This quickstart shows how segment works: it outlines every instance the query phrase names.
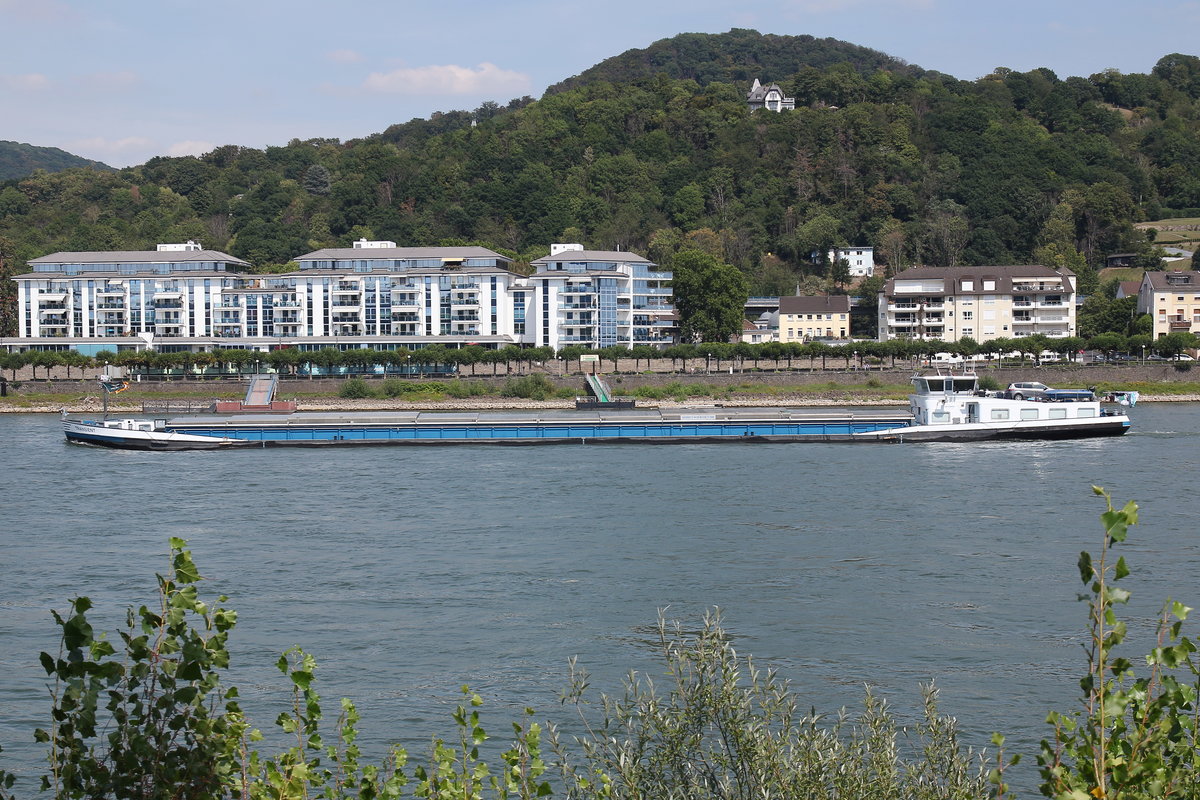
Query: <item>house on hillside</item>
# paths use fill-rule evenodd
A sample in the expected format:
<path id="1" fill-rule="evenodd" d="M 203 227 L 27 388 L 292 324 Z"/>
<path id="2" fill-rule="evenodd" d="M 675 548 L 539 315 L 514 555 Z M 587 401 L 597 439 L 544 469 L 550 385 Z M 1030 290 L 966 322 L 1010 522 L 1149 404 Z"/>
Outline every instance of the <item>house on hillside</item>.
<path id="1" fill-rule="evenodd" d="M 849 266 L 849 273 L 851 277 L 870 277 L 874 275 L 875 266 L 873 254 L 873 247 L 861 246 L 847 246 L 831 250 L 828 255 L 830 263 L 835 263 L 840 259 L 845 259 Z"/>
<path id="2" fill-rule="evenodd" d="M 769 111 L 780 112 L 784 110 L 794 110 L 795 106 L 794 98 L 784 96 L 782 89 L 775 82 L 764 87 L 756 77 L 747 96 L 747 102 L 749 109 L 753 111 L 764 108 Z"/>

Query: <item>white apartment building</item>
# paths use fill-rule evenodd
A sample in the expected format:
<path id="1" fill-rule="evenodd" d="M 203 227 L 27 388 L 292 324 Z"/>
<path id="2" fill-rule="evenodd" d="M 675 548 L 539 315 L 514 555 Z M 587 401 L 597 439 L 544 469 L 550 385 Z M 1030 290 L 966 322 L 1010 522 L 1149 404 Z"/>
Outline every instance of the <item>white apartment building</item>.
<path id="1" fill-rule="evenodd" d="M 0 341 L 8 349 L 76 350 L 89 355 L 100 351 L 150 347 L 162 351 L 201 351 L 224 347 L 267 351 L 278 347 L 412 349 L 432 344 L 463 346 L 545 345 L 669 344 L 669 327 L 661 322 L 672 313 L 668 273 L 632 253 L 593 254 L 573 244 L 572 256 L 586 267 L 546 262 L 546 275 L 526 276 L 511 270 L 511 260 L 483 247 L 397 247 L 394 242 L 361 240 L 349 248 L 324 249 L 296 257 L 300 269 L 285 274 L 250 274 L 247 262 L 193 243 L 159 245 L 154 251 L 57 253 L 30 261 L 33 272 L 16 276 L 20 322 L 18 338 Z M 590 302 L 594 323 L 584 327 L 581 315 Z"/>
<path id="2" fill-rule="evenodd" d="M 670 282 L 673 274 L 635 253 L 620 251 L 588 251 L 578 244 L 552 244 L 550 255 L 531 262 L 537 271 L 528 280 L 536 289 L 536 299 L 527 316 L 535 346 L 559 348 L 572 345 L 591 347 L 650 345 L 663 347 L 672 343 L 676 323 Z"/>
<path id="3" fill-rule="evenodd" d="M 1058 271 L 1041 265 L 942 268 L 924 267 L 906 270 L 887 282 L 878 297 L 879 341 L 901 338 L 952 342 L 967 336 L 981 342 L 999 338 L 1016 338 L 1036 334 L 1057 338 L 1076 335 L 1075 276 L 1068 270 Z"/>

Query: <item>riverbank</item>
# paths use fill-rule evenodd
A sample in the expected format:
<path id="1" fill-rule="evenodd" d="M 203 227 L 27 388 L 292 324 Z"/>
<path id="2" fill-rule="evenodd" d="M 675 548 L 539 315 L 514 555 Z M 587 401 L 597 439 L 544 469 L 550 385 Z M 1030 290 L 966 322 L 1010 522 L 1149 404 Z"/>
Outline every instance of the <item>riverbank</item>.
<path id="1" fill-rule="evenodd" d="M 602 374 L 615 396 L 633 397 L 641 407 L 679 408 L 700 406 L 755 407 L 906 406 L 912 370 L 818 370 L 675 373 L 633 372 Z M 534 375 L 467 376 L 430 380 L 397 377 L 360 379 L 351 384 L 346 378 L 282 376 L 275 398 L 294 401 L 302 411 L 354 411 L 542 409 L 573 408 L 575 397 L 588 392 L 581 375 Z M 1200 402 L 1200 385 L 1189 373 L 1159 366 L 1065 366 L 1053 367 L 986 368 L 979 375 L 994 389 L 1019 381 L 1037 381 L 1061 388 L 1092 388 L 1101 393 L 1117 390 L 1139 390 L 1143 402 Z M 134 380 L 126 391 L 109 397 L 109 413 L 141 414 L 144 403 L 205 405 L 214 400 L 241 400 L 245 395 L 249 377 L 221 379 Z M 97 413 L 104 407 L 96 379 L 53 379 L 7 381 L 7 397 L 0 397 L 0 413 Z M 356 397 L 343 396 L 354 387 Z"/>
<path id="2" fill-rule="evenodd" d="M 453 411 L 476 410 L 546 410 L 574 408 L 574 401 L 561 399 L 539 401 L 514 398 L 496 398 L 476 397 L 464 399 L 424 400 L 411 401 L 388 398 L 372 398 L 354 399 L 330 397 L 305 399 L 299 406 L 301 411 Z M 667 399 L 637 400 L 639 408 L 673 408 L 716 407 L 739 408 L 766 407 L 890 407 L 907 405 L 909 400 L 847 391 L 818 396 L 813 394 L 755 395 L 722 398 L 696 397 L 683 400 Z M 101 398 L 89 396 L 65 403 L 39 403 L 19 404 L 0 402 L 0 413 L 98 413 L 102 411 Z M 1138 403 L 1200 402 L 1200 394 L 1141 394 Z M 143 414 L 141 404 L 109 402 L 109 414 Z"/>

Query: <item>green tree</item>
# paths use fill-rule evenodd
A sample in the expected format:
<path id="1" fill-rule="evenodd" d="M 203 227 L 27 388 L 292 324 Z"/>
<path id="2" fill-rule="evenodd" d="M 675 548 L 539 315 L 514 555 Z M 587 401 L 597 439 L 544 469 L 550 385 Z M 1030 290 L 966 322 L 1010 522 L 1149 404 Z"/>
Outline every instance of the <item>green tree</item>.
<path id="1" fill-rule="evenodd" d="M 738 269 L 700 251 L 688 249 L 678 253 L 672 261 L 674 296 L 680 322 L 681 340 L 686 341 L 725 341 L 741 332 L 745 304 L 749 295 L 748 281 Z"/>

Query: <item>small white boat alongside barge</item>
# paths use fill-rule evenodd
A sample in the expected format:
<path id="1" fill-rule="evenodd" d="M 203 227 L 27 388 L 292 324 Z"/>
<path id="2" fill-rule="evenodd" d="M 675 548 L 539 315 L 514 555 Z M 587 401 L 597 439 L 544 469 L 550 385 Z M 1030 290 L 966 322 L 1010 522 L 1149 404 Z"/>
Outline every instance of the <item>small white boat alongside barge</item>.
<path id="1" fill-rule="evenodd" d="M 1064 439 L 1122 435 L 1128 431 L 1131 421 L 1123 411 L 1105 408 L 1092 391 L 1049 393 L 1045 397 L 1014 399 L 1011 393 L 993 393 L 980 389 L 977 375 L 973 373 L 942 374 L 917 375 L 913 378 L 914 392 L 910 397 L 911 423 L 907 426 L 868 434 L 872 439 L 893 436 L 909 442 L 950 441 L 970 441 L 996 439 Z"/>
<path id="2" fill-rule="evenodd" d="M 80 419 L 71 419 L 64 416 L 62 422 L 66 440 L 77 443 L 99 445 L 117 449 L 163 450 L 215 449 L 246 444 L 242 441 L 221 437 L 194 435 L 165 429 L 165 420 L 137 419 L 92 420 Z"/>

